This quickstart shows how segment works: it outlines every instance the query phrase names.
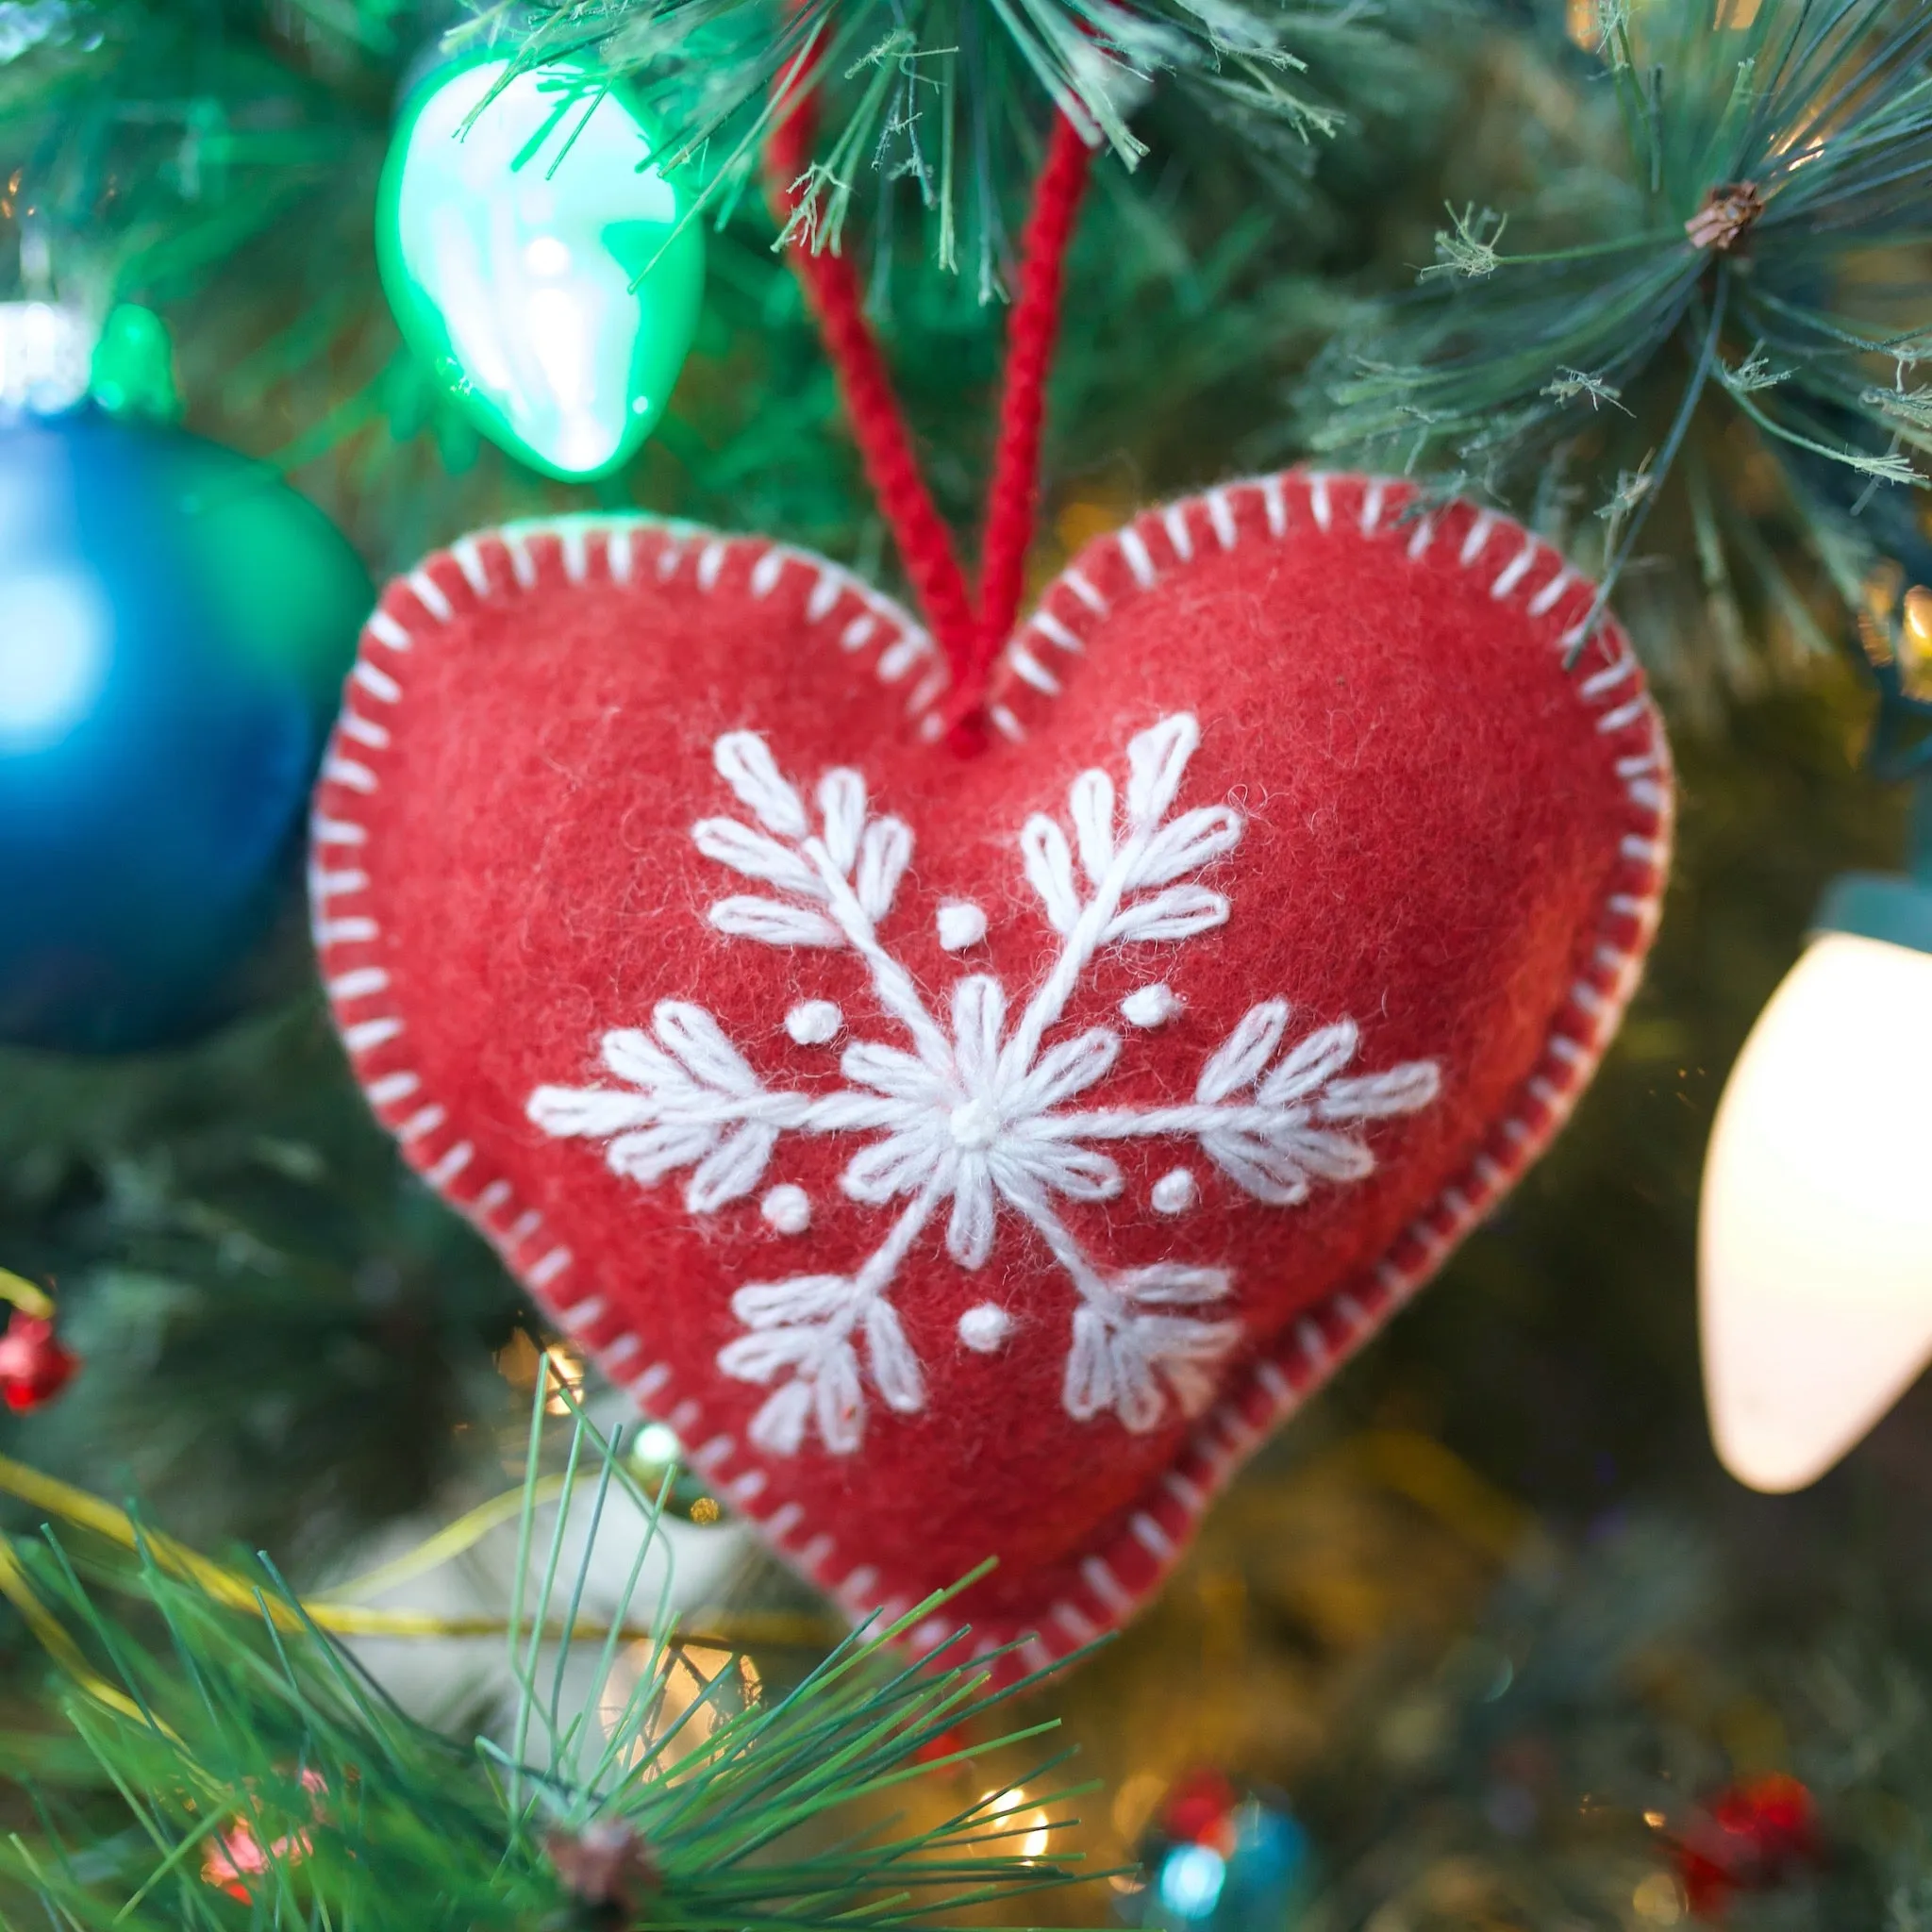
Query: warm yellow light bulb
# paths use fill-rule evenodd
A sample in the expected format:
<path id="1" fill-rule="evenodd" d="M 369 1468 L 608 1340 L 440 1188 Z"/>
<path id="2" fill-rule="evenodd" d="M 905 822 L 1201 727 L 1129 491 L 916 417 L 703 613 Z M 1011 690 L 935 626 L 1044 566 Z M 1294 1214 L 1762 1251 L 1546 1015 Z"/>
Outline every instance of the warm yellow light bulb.
<path id="1" fill-rule="evenodd" d="M 1760 1016 L 1733 1071 L 1717 1113 L 1703 1185 L 1700 1270 L 1705 1376 L 1713 1437 L 1724 1464 L 1745 1484 L 1782 1492 L 1812 1483 L 1860 1440 L 1932 1357 L 1932 953 L 1843 932 L 1826 932 L 1813 941 Z"/>
<path id="2" fill-rule="evenodd" d="M 1914 583 L 1903 600 L 1899 666 L 1901 688 L 1907 697 L 1918 703 L 1932 701 L 1932 590 Z"/>
<path id="3" fill-rule="evenodd" d="M 1916 642 L 1923 646 L 1932 643 L 1932 591 L 1915 583 L 1907 592 L 1902 608 L 1904 625 Z"/>

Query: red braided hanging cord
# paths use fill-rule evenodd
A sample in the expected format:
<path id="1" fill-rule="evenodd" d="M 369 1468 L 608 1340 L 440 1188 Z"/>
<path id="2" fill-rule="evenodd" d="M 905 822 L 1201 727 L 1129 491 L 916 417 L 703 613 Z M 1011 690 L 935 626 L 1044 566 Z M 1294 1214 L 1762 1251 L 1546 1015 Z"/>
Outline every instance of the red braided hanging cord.
<path id="1" fill-rule="evenodd" d="M 954 668 L 955 679 L 972 654 L 975 625 L 966 581 L 949 533 L 926 490 L 880 348 L 865 318 L 858 276 L 848 256 L 812 247 L 809 236 L 795 235 L 789 255 L 818 322 L 872 489 L 890 527 L 928 625 Z M 781 224 L 791 220 L 799 206 L 810 156 L 815 118 L 808 96 L 776 122 L 766 149 L 768 180 Z"/>
<path id="2" fill-rule="evenodd" d="M 1019 290 L 1009 323 L 999 426 L 988 502 L 976 608 L 948 530 L 926 488 L 881 349 L 864 313 L 859 279 L 848 257 L 813 248 L 809 235 L 794 233 L 789 254 L 820 327 L 867 475 L 928 624 L 952 670 L 949 740 L 962 750 L 985 741 L 981 710 L 991 672 L 1018 614 L 1039 500 L 1039 459 L 1046 380 L 1058 333 L 1066 256 L 1091 164 L 1091 149 L 1072 122 L 1058 114 L 1023 239 Z M 765 152 L 769 189 L 780 224 L 791 222 L 802 202 L 815 124 L 809 94 L 802 92 L 787 112 L 783 100 Z"/>
<path id="3" fill-rule="evenodd" d="M 1044 387 L 1059 331 L 1066 257 L 1090 168 L 1091 151 L 1074 123 L 1058 114 L 1024 239 L 1019 291 L 1009 323 L 998 441 L 989 494 L 980 566 L 980 655 L 970 674 L 981 686 L 1017 620 L 1039 500 L 1039 460 L 1044 408 Z"/>

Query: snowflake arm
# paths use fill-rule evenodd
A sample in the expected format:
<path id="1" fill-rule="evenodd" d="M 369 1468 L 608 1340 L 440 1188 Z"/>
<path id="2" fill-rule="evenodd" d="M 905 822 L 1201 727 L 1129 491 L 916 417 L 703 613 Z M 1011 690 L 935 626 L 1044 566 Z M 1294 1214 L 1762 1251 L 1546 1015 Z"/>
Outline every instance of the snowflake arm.
<path id="1" fill-rule="evenodd" d="M 841 767 L 825 773 L 817 789 L 818 830 L 798 790 L 780 773 L 762 737 L 744 730 L 722 736 L 714 748 L 715 768 L 763 829 L 731 819 L 702 819 L 692 828 L 692 841 L 703 855 L 782 894 L 730 895 L 713 904 L 708 918 L 720 931 L 772 946 L 850 948 L 861 955 L 882 1005 L 909 1033 L 922 1056 L 936 1066 L 944 1064 L 951 1049 L 905 967 L 880 943 L 877 924 L 890 912 L 912 854 L 910 828 L 894 816 L 871 814 L 862 774 Z"/>
<path id="2" fill-rule="evenodd" d="M 649 1186 L 682 1167 L 694 1168 L 684 1195 L 691 1212 L 706 1214 L 752 1192 L 761 1178 L 782 1131 L 840 1131 L 889 1125 L 894 1115 L 878 1096 L 844 1092 L 822 1098 L 767 1090 L 708 1010 L 691 1003 L 666 1000 L 654 1008 L 652 1035 L 637 1029 L 612 1029 L 600 1041 L 604 1064 L 627 1086 L 622 1089 L 543 1086 L 532 1092 L 525 1109 L 533 1124 L 555 1137 L 603 1140 L 611 1172 Z"/>
<path id="3" fill-rule="evenodd" d="M 1198 1414 L 1212 1397 L 1213 1369 L 1240 1339 L 1240 1324 L 1165 1312 L 1169 1307 L 1200 1306 L 1225 1298 L 1232 1286 L 1226 1270 L 1164 1262 L 1108 1274 L 1096 1267 L 1053 1209 L 1043 1189 L 1029 1180 L 1004 1191 L 1040 1233 L 1073 1282 L 1081 1300 L 1074 1312 L 1071 1345 L 1063 1380 L 1062 1404 L 1073 1419 L 1085 1422 L 1111 1409 L 1131 1433 L 1143 1434 L 1158 1426 L 1167 1407 L 1159 1378 L 1164 1377 L 1185 1414 Z"/>
<path id="4" fill-rule="evenodd" d="M 1219 1114 L 1196 1131 L 1200 1146 L 1213 1163 L 1246 1191 L 1275 1206 L 1298 1206 L 1307 1198 L 1312 1182 L 1348 1183 L 1362 1180 L 1374 1171 L 1375 1158 L 1365 1141 L 1337 1129 L 1367 1120 L 1419 1110 L 1433 1102 L 1440 1090 L 1440 1067 L 1433 1061 L 1405 1063 L 1377 1074 L 1341 1078 L 1358 1052 L 1358 1029 L 1347 1019 L 1310 1033 L 1267 1070 L 1284 1033 L 1291 1009 L 1279 999 L 1252 1008 L 1201 1074 L 1196 1101 Z"/>
<path id="5" fill-rule="evenodd" d="M 1028 819 L 1019 837 L 1024 871 L 1062 944 L 1058 958 L 1031 1000 L 1002 1054 L 1003 1073 L 1016 1076 L 1033 1066 L 1047 1032 L 1057 1024 L 1101 946 L 1113 941 L 1179 941 L 1225 923 L 1230 909 L 1226 897 L 1195 883 L 1174 883 L 1231 851 L 1241 835 L 1241 816 L 1227 806 L 1200 808 L 1168 818 L 1199 737 L 1198 723 L 1186 713 L 1162 720 L 1129 741 L 1125 809 L 1118 809 L 1112 780 L 1097 768 L 1080 773 L 1068 790 L 1068 814 L 1075 831 L 1073 844 L 1058 822 L 1041 813 Z"/>
<path id="6" fill-rule="evenodd" d="M 1433 1102 L 1441 1088 L 1440 1067 L 1433 1061 L 1406 1062 L 1380 1074 L 1341 1078 L 1358 1050 L 1358 1028 L 1348 1019 L 1318 1030 L 1297 1042 L 1269 1070 L 1291 1013 L 1287 1001 L 1272 1000 L 1252 1008 L 1203 1068 L 1192 1105 L 1059 1114 L 1041 1126 L 1054 1137 L 1078 1141 L 1183 1137 L 1195 1139 L 1211 1162 L 1245 1191 L 1274 1206 L 1297 1206 L 1307 1199 L 1313 1180 L 1346 1184 L 1366 1178 L 1376 1163 L 1366 1142 L 1337 1128 L 1422 1109 Z"/>
<path id="7" fill-rule="evenodd" d="M 733 1310 L 750 1330 L 719 1352 L 719 1365 L 726 1374 L 765 1385 L 791 1374 L 759 1407 L 749 1427 L 751 1439 L 774 1453 L 795 1454 L 812 1424 L 833 1453 L 852 1453 L 861 1441 L 865 1405 L 853 1331 L 862 1332 L 874 1381 L 888 1407 L 901 1413 L 918 1413 L 926 1403 L 923 1374 L 885 1291 L 944 1193 L 943 1184 L 934 1175 L 901 1214 L 886 1241 L 853 1276 L 804 1275 L 776 1283 L 748 1285 L 733 1294 Z"/>
<path id="8" fill-rule="evenodd" d="M 783 1126 L 799 1124 L 809 1104 L 804 1096 L 769 1093 L 706 1009 L 684 1002 L 662 1001 L 653 1012 L 654 1038 L 635 1029 L 612 1030 L 601 1041 L 605 1065 L 629 1085 L 629 1091 L 541 1087 L 531 1094 L 526 1110 L 531 1121 L 549 1134 L 607 1140 L 606 1159 L 612 1171 L 650 1185 L 679 1167 L 694 1167 L 684 1196 L 691 1212 L 708 1213 L 755 1188 Z"/>

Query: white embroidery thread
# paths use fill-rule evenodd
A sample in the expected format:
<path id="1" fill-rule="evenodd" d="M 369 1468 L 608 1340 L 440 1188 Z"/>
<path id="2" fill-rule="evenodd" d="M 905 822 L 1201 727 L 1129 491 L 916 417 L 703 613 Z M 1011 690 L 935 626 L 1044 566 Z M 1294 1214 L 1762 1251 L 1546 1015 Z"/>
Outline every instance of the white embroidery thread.
<path id="1" fill-rule="evenodd" d="M 841 1191 L 869 1207 L 904 1203 L 883 1241 L 852 1275 L 808 1274 L 738 1288 L 731 1307 L 747 1330 L 718 1353 L 724 1374 L 774 1388 L 749 1426 L 753 1440 L 774 1453 L 795 1453 L 814 1427 L 828 1450 L 850 1455 L 861 1442 L 867 1404 L 858 1341 L 878 1397 L 904 1415 L 925 1408 L 926 1383 L 888 1291 L 939 1208 L 951 1203 L 944 1247 L 961 1269 L 984 1268 L 994 1249 L 1002 1205 L 1033 1229 L 1076 1293 L 1061 1399 L 1076 1421 L 1111 1413 L 1136 1434 L 1158 1425 L 1171 1396 L 1191 1416 L 1210 1404 L 1215 1368 L 1241 1333 L 1238 1321 L 1211 1316 L 1233 1286 L 1228 1269 L 1171 1261 L 1110 1272 L 1088 1255 L 1054 1203 L 1108 1201 L 1124 1188 L 1119 1166 L 1093 1143 L 1133 1139 L 1191 1140 L 1233 1184 L 1270 1205 L 1298 1206 L 1315 1182 L 1357 1183 L 1375 1167 L 1367 1143 L 1341 1129 L 1428 1106 L 1441 1084 L 1433 1060 L 1345 1078 L 1359 1041 L 1350 1020 L 1318 1029 L 1277 1057 L 1291 1011 L 1278 998 L 1253 1007 L 1203 1067 L 1191 1104 L 1069 1111 L 1116 1063 L 1123 1036 L 1104 1026 L 1047 1044 L 1093 958 L 1105 945 L 1185 941 L 1226 922 L 1230 903 L 1195 876 L 1239 843 L 1243 820 L 1227 805 L 1172 811 L 1200 731 L 1186 712 L 1163 720 L 1129 741 L 1124 799 L 1100 769 L 1079 773 L 1067 793 L 1072 840 L 1058 820 L 1036 813 L 1019 834 L 1024 870 L 1061 946 L 1010 1027 L 1006 988 L 984 973 L 958 979 L 941 1019 L 879 936 L 912 856 L 913 835 L 899 818 L 874 813 L 860 774 L 836 768 L 818 782 L 815 817 L 756 733 L 726 733 L 713 748 L 716 770 L 755 821 L 706 818 L 691 828 L 699 852 L 767 891 L 718 899 L 709 922 L 725 934 L 777 947 L 853 950 L 867 967 L 878 1003 L 913 1049 L 854 1039 L 840 1059 L 846 1087 L 819 1095 L 769 1090 L 703 1007 L 667 999 L 655 1008 L 650 1034 L 625 1027 L 603 1036 L 602 1059 L 624 1088 L 538 1088 L 527 1113 L 547 1133 L 603 1141 L 611 1170 L 649 1186 L 685 1168 L 688 1209 L 708 1215 L 756 1191 L 782 1134 L 873 1133 L 843 1170 Z M 977 1324 L 968 1346 L 998 1347 L 1007 1324 Z"/>
<path id="2" fill-rule="evenodd" d="M 969 902 L 947 901 L 941 903 L 936 915 L 936 929 L 941 948 L 949 952 L 962 951 L 979 942 L 985 936 L 988 926 L 987 916 L 981 908 Z"/>
<path id="3" fill-rule="evenodd" d="M 957 1332 L 962 1344 L 977 1353 L 990 1354 L 997 1351 L 1011 1333 L 1012 1322 L 1007 1311 L 991 1304 L 981 1304 L 968 1309 L 958 1318 Z"/>

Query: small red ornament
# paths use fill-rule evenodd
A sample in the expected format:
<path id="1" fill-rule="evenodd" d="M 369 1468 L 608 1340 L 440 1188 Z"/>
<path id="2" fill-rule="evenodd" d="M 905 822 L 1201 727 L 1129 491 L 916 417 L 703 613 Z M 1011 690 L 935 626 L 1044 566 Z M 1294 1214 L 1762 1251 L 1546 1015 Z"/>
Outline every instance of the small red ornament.
<path id="1" fill-rule="evenodd" d="M 1823 1851 L 1814 1799 L 1803 1783 L 1786 1774 L 1768 1774 L 1727 1787 L 1694 1819 L 1678 1842 L 1679 1871 L 1691 1914 L 1709 1921 L 1721 1920 L 1736 1891 L 1765 1890 L 1783 1882 L 1799 1867 L 1816 1862 Z"/>
<path id="2" fill-rule="evenodd" d="M 1231 1783 L 1221 1771 L 1209 1767 L 1195 1770 L 1183 1776 L 1170 1790 L 1160 1808 L 1159 1823 L 1162 1834 L 1171 1840 L 1204 1844 L 1224 1853 L 1234 1840 L 1232 1819 L 1240 1800 Z"/>
<path id="3" fill-rule="evenodd" d="M 54 1317 L 36 1315 L 16 1307 L 0 1338 L 0 1397 L 8 1408 L 21 1414 L 38 1409 L 58 1396 L 80 1367 L 80 1360 L 57 1340 Z"/>
<path id="4" fill-rule="evenodd" d="M 312 1854 L 310 1834 L 301 1828 L 272 1840 L 266 1850 L 251 1822 L 239 1818 L 203 1851 L 202 1879 L 245 1904 L 253 1896 L 251 1881 L 258 1879 L 276 1863 L 294 1865 Z M 308 1793 L 317 1818 L 322 1816 L 321 1800 L 327 1789 L 320 1773 L 307 1769 L 299 1774 L 300 1786 Z"/>

